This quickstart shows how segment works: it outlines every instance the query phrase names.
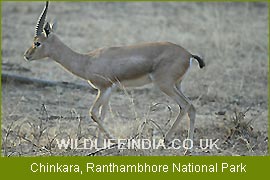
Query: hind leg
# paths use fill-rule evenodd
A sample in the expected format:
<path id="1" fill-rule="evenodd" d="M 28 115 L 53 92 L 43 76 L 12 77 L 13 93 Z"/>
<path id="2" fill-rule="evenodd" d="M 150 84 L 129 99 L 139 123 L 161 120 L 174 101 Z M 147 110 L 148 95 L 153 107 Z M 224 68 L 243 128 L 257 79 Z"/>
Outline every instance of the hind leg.
<path id="1" fill-rule="evenodd" d="M 175 130 L 178 126 L 180 122 L 183 118 L 186 113 L 194 115 L 193 110 L 194 108 L 189 99 L 185 97 L 183 93 L 176 88 L 176 86 L 174 86 L 173 89 L 173 93 L 172 95 L 168 95 L 173 99 L 174 99 L 179 106 L 180 110 L 180 112 L 175 121 L 167 133 L 165 137 L 166 140 L 168 140 L 172 135 Z M 195 119 L 192 119 L 192 122 L 190 122 L 189 133 L 188 138 L 192 140 L 193 140 L 193 131 L 194 125 L 193 120 Z M 193 118 L 193 116 L 191 117 Z"/>
<path id="2" fill-rule="evenodd" d="M 178 87 L 174 82 L 166 81 L 161 81 L 159 78 L 159 81 L 153 81 L 155 85 L 159 87 L 162 92 L 163 92 L 173 99 L 178 105 L 180 109 L 180 111 L 176 119 L 171 127 L 168 131 L 165 136 L 165 141 L 167 141 L 168 143 L 169 138 L 170 138 L 182 119 L 186 113 L 188 113 L 190 120 L 189 130 L 188 137 L 191 140 L 189 141 L 193 141 L 194 124 L 195 120 L 195 109 L 188 98 L 182 93 L 180 89 L 180 84 Z M 187 144 L 186 147 L 191 147 L 191 144 Z"/>
<path id="3" fill-rule="evenodd" d="M 189 120 L 189 124 L 188 139 L 189 139 L 193 140 L 194 130 L 195 123 L 196 111 L 195 107 L 194 107 L 188 99 L 189 98 L 185 98 L 189 101 L 190 106 L 187 112 L 188 114 Z M 175 87 L 177 88 L 179 93 L 183 96 L 185 97 L 186 96 L 182 93 L 181 88 L 181 84 L 179 84 Z"/>

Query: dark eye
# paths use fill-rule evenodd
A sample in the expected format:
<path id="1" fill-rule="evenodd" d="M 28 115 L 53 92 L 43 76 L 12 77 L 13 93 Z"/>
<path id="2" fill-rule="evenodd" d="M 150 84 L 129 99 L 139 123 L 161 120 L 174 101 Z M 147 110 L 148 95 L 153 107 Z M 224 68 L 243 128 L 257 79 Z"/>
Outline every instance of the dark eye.
<path id="1" fill-rule="evenodd" d="M 41 43 L 39 42 L 34 42 L 34 45 L 37 47 L 41 45 Z"/>

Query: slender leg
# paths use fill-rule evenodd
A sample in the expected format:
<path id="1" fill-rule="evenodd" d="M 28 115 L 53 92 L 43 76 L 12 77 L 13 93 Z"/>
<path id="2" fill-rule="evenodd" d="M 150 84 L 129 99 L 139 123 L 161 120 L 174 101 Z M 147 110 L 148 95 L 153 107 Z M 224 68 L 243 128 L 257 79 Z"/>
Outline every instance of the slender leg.
<path id="1" fill-rule="evenodd" d="M 182 108 L 184 109 L 180 110 L 180 112 L 177 117 L 170 129 L 169 129 L 165 135 L 165 141 L 168 141 L 172 135 L 175 131 L 175 130 L 178 126 L 180 122 L 186 113 L 186 111 L 187 113 L 186 108 Z"/>
<path id="2" fill-rule="evenodd" d="M 189 117 L 190 122 L 189 123 L 188 139 L 189 139 L 193 140 L 194 130 L 195 120 L 196 114 L 196 110 L 194 106 L 190 103 L 190 107 L 187 112 Z M 181 84 L 178 84 L 177 88 L 180 94 L 182 94 L 184 96 L 181 90 Z"/>
<path id="3" fill-rule="evenodd" d="M 108 109 L 109 98 L 110 98 L 111 93 L 115 88 L 114 84 L 112 87 L 108 88 L 104 94 L 104 96 L 102 100 L 102 105 L 100 115 L 100 120 L 103 121 L 105 117 L 106 113 Z"/>
<path id="4" fill-rule="evenodd" d="M 180 84 L 177 88 L 176 85 L 165 84 L 163 85 L 157 84 L 160 89 L 166 94 L 176 101 L 176 102 L 179 106 L 180 110 L 180 112 L 177 117 L 175 121 L 165 136 L 165 141 L 169 141 L 167 140 L 169 139 L 176 128 L 185 114 L 188 113 L 190 119 L 189 128 L 188 138 L 192 141 L 193 141 L 194 126 L 195 120 L 195 109 L 188 98 L 184 96 L 184 94 L 179 90 L 180 88 Z M 190 147 L 190 143 L 185 146 Z M 187 152 L 186 150 L 185 155 Z"/>
<path id="5" fill-rule="evenodd" d="M 112 87 L 108 88 L 104 93 L 104 95 L 102 99 L 102 106 L 100 108 L 100 121 L 103 122 L 104 122 L 105 116 L 108 109 L 108 105 L 110 96 L 112 91 L 113 91 L 114 87 L 113 85 Z M 98 134 L 98 139 L 97 143 L 100 144 L 101 144 L 102 141 L 101 136 L 101 131 L 99 131 Z M 111 138 L 109 139 L 112 139 L 112 137 L 110 136 Z"/>
<path id="6" fill-rule="evenodd" d="M 184 116 L 188 111 L 190 108 L 191 104 L 189 100 L 180 92 L 178 90 L 174 85 L 172 89 L 172 87 L 170 87 L 172 90 L 173 91 L 169 94 L 165 92 L 167 94 L 173 99 L 174 99 L 179 106 L 180 110 L 180 112 L 177 117 L 175 121 L 167 133 L 165 137 L 165 140 L 168 140 L 171 136 L 172 134 L 175 130 Z"/>
<path id="7" fill-rule="evenodd" d="M 110 87 L 106 89 L 99 89 L 97 97 L 93 105 L 90 110 L 90 115 L 94 121 L 98 124 L 100 130 L 103 131 L 108 138 L 113 138 L 110 135 L 109 131 L 105 128 L 101 122 L 103 119 L 101 118 L 104 118 L 106 110 L 106 106 L 107 106 L 110 94 L 111 94 L 111 87 Z M 100 113 L 103 117 L 99 118 L 100 117 Z M 105 109 L 105 112 L 102 111 L 104 111 Z"/>

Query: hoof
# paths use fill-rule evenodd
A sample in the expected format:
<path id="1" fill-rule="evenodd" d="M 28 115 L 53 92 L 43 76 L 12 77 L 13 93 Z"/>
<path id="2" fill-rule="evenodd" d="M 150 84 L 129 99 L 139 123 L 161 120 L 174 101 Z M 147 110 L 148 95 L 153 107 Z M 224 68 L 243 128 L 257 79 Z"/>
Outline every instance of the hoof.
<path id="1" fill-rule="evenodd" d="M 90 115 L 90 117 L 94 122 L 98 123 L 96 116 L 92 115 Z"/>
<path id="2" fill-rule="evenodd" d="M 192 156 L 192 151 L 188 149 L 188 151 L 187 149 L 184 153 L 185 156 Z"/>
<path id="3" fill-rule="evenodd" d="M 164 139 L 164 143 L 166 147 L 171 147 L 172 146 L 172 142 L 167 139 Z"/>

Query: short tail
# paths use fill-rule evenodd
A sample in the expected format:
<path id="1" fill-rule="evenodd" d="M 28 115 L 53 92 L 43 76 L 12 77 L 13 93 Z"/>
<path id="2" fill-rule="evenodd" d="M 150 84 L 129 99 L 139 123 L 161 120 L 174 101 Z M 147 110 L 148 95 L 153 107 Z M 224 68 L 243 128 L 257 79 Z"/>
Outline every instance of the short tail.
<path id="1" fill-rule="evenodd" d="M 205 64 L 202 58 L 196 55 L 192 55 L 192 58 L 196 59 L 198 61 L 200 69 L 201 67 L 202 69 L 205 65 Z"/>

